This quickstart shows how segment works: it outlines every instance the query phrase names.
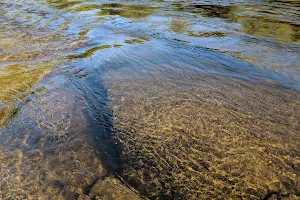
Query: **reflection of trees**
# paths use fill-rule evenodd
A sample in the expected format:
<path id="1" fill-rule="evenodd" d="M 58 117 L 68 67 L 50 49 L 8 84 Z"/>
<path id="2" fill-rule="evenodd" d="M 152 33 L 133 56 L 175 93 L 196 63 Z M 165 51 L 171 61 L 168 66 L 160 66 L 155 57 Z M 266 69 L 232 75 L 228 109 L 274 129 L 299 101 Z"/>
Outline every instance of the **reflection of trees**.
<path id="1" fill-rule="evenodd" d="M 101 10 L 98 14 L 101 15 L 117 15 L 128 18 L 140 18 L 149 17 L 156 8 L 157 7 L 146 5 L 128 5 L 116 3 L 106 4 L 85 4 L 80 1 L 72 1 L 64 0 L 60 1 L 56 0 L 47 0 L 48 3 L 59 9 L 71 8 L 74 11 L 80 12 L 81 11 L 86 11 L 98 9 Z"/>
<path id="2" fill-rule="evenodd" d="M 269 37 L 274 38 L 281 41 L 288 42 L 298 42 L 300 38 L 300 25 L 288 21 L 285 16 L 285 20 L 279 19 L 280 15 L 280 11 L 276 9 L 276 10 L 271 11 L 275 13 L 268 13 L 267 9 L 270 7 L 261 6 L 257 5 L 253 6 L 245 6 L 243 5 L 237 6 L 209 5 L 193 4 L 188 5 L 178 4 L 174 4 L 176 11 L 180 11 L 189 12 L 195 13 L 205 17 L 214 18 L 221 18 L 227 21 L 232 22 L 236 22 L 242 24 L 244 27 L 242 31 L 249 34 Z M 285 0 L 284 2 L 289 4 L 291 6 L 298 5 L 292 0 Z"/>
<path id="3" fill-rule="evenodd" d="M 300 7 L 300 3 L 299 0 L 264 0 L 268 3 L 277 3 L 287 5 L 287 6 Z"/>
<path id="4" fill-rule="evenodd" d="M 127 18 L 142 18 L 149 17 L 156 8 L 157 7 L 146 5 L 134 5 L 116 4 L 102 4 L 101 7 L 102 7 L 100 13 L 99 11 L 99 15 L 118 15 Z"/>
<path id="5" fill-rule="evenodd" d="M 99 12 L 99 15 L 118 15 L 127 18 L 141 18 L 148 17 L 152 14 L 153 10 L 153 8 L 146 8 L 146 7 L 141 10 L 133 9 L 132 8 L 118 9 L 106 8 Z"/>
<path id="6" fill-rule="evenodd" d="M 273 18 L 263 17 L 255 17 L 245 16 L 240 18 L 239 17 L 238 22 L 244 25 L 244 27 L 243 31 L 249 34 L 264 36 L 271 37 L 282 41 L 289 42 L 299 42 L 300 36 L 300 26 L 286 22 L 277 20 Z"/>
<path id="7" fill-rule="evenodd" d="M 182 34 L 187 31 L 187 30 L 189 26 L 188 22 L 187 21 L 179 20 L 175 18 L 171 21 L 170 26 L 170 30 L 176 33 Z"/>
<path id="8" fill-rule="evenodd" d="M 63 9 L 71 7 L 80 3 L 81 3 L 81 1 L 77 1 L 61 0 L 47 0 L 47 3 L 52 5 L 58 9 Z"/>

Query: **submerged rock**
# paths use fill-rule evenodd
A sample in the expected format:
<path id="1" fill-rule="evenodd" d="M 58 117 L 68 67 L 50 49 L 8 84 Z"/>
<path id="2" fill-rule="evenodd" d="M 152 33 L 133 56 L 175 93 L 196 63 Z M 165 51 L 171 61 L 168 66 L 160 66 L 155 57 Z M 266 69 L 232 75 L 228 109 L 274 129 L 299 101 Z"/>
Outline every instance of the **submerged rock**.
<path id="1" fill-rule="evenodd" d="M 89 194 L 90 199 L 91 198 L 100 199 L 120 200 L 136 200 L 143 199 L 134 192 L 132 191 L 118 180 L 118 179 L 111 177 L 109 177 L 104 180 L 98 180 L 98 181 L 92 188 Z"/>

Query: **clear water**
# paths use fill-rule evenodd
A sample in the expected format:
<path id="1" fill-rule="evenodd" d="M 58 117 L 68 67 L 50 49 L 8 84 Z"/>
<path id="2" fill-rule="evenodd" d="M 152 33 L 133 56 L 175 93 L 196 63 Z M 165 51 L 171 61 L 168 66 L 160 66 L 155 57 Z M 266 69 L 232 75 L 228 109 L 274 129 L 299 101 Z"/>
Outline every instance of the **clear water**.
<path id="1" fill-rule="evenodd" d="M 300 69 L 300 3 L 295 0 L 268 1 L 264 0 L 242 1 L 229 0 L 225 1 L 104 1 L 32 0 L 10 1 L 3 0 L 0 6 L 0 199 L 75 199 L 79 198 L 118 199 L 148 198 L 153 199 L 219 199 L 238 198 L 255 199 L 287 197 L 293 199 L 299 198 L 300 178 L 299 164 L 300 160 Z M 119 184 L 131 191 L 115 194 L 114 184 L 98 184 L 108 176 L 120 180 Z M 101 188 L 101 192 L 95 193 L 96 188 Z"/>

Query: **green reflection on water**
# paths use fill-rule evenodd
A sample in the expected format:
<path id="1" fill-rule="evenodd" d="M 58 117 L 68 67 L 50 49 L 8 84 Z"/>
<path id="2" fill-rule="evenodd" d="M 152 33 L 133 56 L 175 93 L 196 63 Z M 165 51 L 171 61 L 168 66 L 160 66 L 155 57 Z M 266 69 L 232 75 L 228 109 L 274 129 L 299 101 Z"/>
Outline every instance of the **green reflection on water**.
<path id="1" fill-rule="evenodd" d="M 185 21 L 181 20 L 173 19 L 171 22 L 170 26 L 170 30 L 176 33 L 182 34 L 182 33 L 186 32 L 187 28 L 188 30 L 189 24 L 189 23 Z"/>
<path id="2" fill-rule="evenodd" d="M 79 54 L 70 55 L 66 58 L 72 59 L 74 59 L 87 58 L 93 56 L 97 51 L 101 50 L 112 47 L 109 45 L 103 45 L 101 46 L 94 47 L 92 48 L 87 50 L 83 53 Z"/>
<path id="3" fill-rule="evenodd" d="M 269 11 L 263 6 L 256 5 L 254 6 L 246 6 L 242 5 L 238 6 L 206 5 L 193 4 L 191 5 L 183 5 L 179 3 L 173 5 L 175 6 L 175 10 L 189 12 L 201 15 L 202 16 L 212 18 L 221 18 L 227 21 L 241 24 L 243 27 L 240 31 L 253 35 L 270 37 L 280 41 L 287 42 L 299 42 L 300 36 L 300 25 L 286 18 L 283 20 L 280 15 L 280 10 L 276 11 Z"/>
<path id="4" fill-rule="evenodd" d="M 12 118 L 16 114 L 18 110 L 15 104 L 20 100 L 24 100 L 26 96 L 28 96 L 31 88 L 35 85 L 42 76 L 51 70 L 52 66 L 48 66 L 32 67 L 16 65 L 11 65 L 0 70 L 0 102 L 7 104 L 8 105 L 3 108 L 0 107 L 0 127 L 6 124 L 8 120 Z"/>
<path id="5" fill-rule="evenodd" d="M 97 9 L 102 10 L 97 14 L 102 16 L 105 15 L 118 15 L 127 18 L 142 18 L 150 16 L 152 13 L 156 8 L 157 7 L 146 5 L 129 5 L 114 3 L 110 4 L 85 4 L 79 5 L 71 9 L 74 11 L 82 12 L 83 11 L 88 11 Z"/>
<path id="6" fill-rule="evenodd" d="M 150 41 L 149 40 L 148 38 L 134 38 L 132 39 L 123 41 L 125 42 L 123 43 L 130 44 L 142 44 L 146 41 Z"/>
<path id="7" fill-rule="evenodd" d="M 71 7 L 80 3 L 81 3 L 81 1 L 77 1 L 61 0 L 47 0 L 47 4 L 48 3 L 55 6 L 55 8 L 60 9 L 70 8 Z"/>
<path id="8" fill-rule="evenodd" d="M 273 18 L 265 17 L 250 17 L 246 16 L 244 17 L 239 17 L 237 21 L 242 24 L 244 25 L 243 31 L 249 34 L 250 34 L 269 37 L 274 38 L 280 41 L 287 42 L 300 42 L 300 26 L 295 24 L 291 24 L 291 23 L 278 20 Z"/>
<path id="9" fill-rule="evenodd" d="M 217 31 L 202 31 L 198 32 L 192 31 L 190 31 L 188 32 L 189 36 L 194 37 L 221 37 L 226 35 L 225 33 Z"/>

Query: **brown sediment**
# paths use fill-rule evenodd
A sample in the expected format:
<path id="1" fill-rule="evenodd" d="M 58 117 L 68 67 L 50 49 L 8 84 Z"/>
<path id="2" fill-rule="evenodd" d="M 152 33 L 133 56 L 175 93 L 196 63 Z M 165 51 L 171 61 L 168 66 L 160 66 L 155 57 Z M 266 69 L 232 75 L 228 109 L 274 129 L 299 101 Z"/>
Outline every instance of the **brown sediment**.
<path id="1" fill-rule="evenodd" d="M 105 177 L 105 172 L 92 146 L 89 137 L 84 133 L 86 128 L 86 122 L 81 109 L 82 102 L 74 103 L 74 96 L 67 91 L 62 89 L 58 89 L 53 86 L 52 90 L 41 93 L 36 97 L 38 101 L 30 102 L 19 117 L 23 119 L 16 122 L 17 126 L 10 133 L 9 129 L 2 137 L 6 137 L 8 133 L 10 138 L 10 144 L 2 144 L 0 148 L 1 161 L 0 166 L 0 174 L 1 178 L 0 185 L 0 197 L 6 199 L 12 198 L 31 199 L 41 198 L 54 199 L 76 199 L 77 195 L 88 193 L 91 188 L 97 180 Z M 12 175 L 13 169 L 19 173 Z M 60 100 L 67 98 L 64 103 Z M 61 99 L 55 97 L 60 95 Z M 77 115 L 72 115 L 73 111 Z M 35 124 L 32 128 L 30 124 Z"/>
<path id="2" fill-rule="evenodd" d="M 300 126 L 299 93 L 270 84 L 255 84 L 251 82 L 225 77 L 214 77 L 200 73 L 185 66 L 172 64 L 172 67 L 178 69 L 178 73 L 168 71 L 169 67 L 160 66 L 146 72 L 141 69 L 133 71 L 127 69 L 111 72 L 108 77 L 107 82 L 114 112 L 114 125 L 116 129 L 116 137 L 120 140 L 124 147 L 122 155 L 127 161 L 123 173 L 124 178 L 138 189 L 143 194 L 151 198 L 166 199 L 182 198 L 187 199 L 202 199 L 209 198 L 224 199 L 233 198 L 260 199 L 264 198 L 272 191 L 276 191 L 291 198 L 296 198 L 299 193 L 300 184 L 299 175 L 300 154 L 299 150 L 300 140 L 299 136 Z"/>
<path id="3" fill-rule="evenodd" d="M 68 86 L 62 87 L 54 83 L 52 83 L 47 90 L 35 95 L 34 99 L 24 108 L 22 112 L 14 122 L 14 125 L 8 127 L 1 137 L 8 139 L 9 143 L 5 142 L 1 143 L 0 150 L 0 197 L 6 199 L 36 199 L 40 198 L 49 199 L 93 199 L 98 198 L 123 199 L 141 199 L 137 193 L 116 178 L 111 176 L 110 169 L 104 167 L 107 160 L 102 160 L 108 157 L 107 151 L 103 153 L 104 158 L 99 154 L 97 149 L 93 146 L 94 142 L 88 133 L 88 127 L 86 117 L 83 112 L 86 105 L 83 99 L 76 99 L 74 94 L 69 91 Z M 102 137 L 100 134 L 95 136 Z"/>

